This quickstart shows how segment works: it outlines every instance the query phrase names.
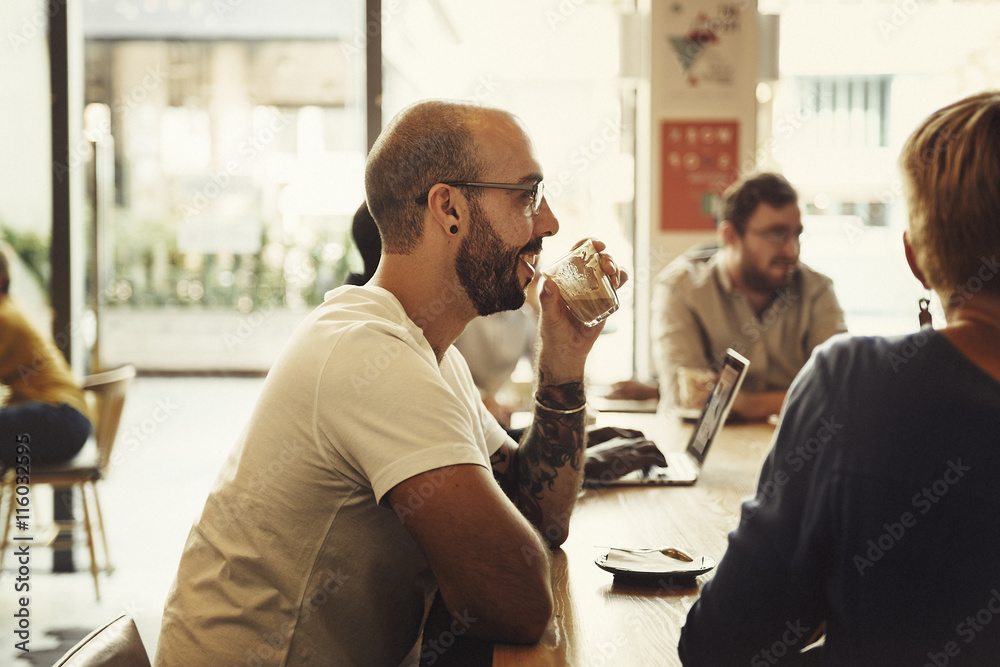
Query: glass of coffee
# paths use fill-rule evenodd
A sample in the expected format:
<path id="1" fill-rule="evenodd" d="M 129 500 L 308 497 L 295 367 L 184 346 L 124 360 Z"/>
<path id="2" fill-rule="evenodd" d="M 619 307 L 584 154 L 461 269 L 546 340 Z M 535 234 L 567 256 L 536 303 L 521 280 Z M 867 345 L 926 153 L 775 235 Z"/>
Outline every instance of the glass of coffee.
<path id="1" fill-rule="evenodd" d="M 609 278 L 600 268 L 600 257 L 592 241 L 588 240 L 542 271 L 543 275 L 555 282 L 559 288 L 563 299 L 572 313 L 587 326 L 595 326 L 620 308 L 618 298 Z"/>
<path id="2" fill-rule="evenodd" d="M 679 398 L 678 403 L 679 407 L 690 410 L 701 410 L 708 398 L 716 381 L 716 373 L 707 368 L 685 367 L 679 367 L 677 371 L 678 388 Z"/>

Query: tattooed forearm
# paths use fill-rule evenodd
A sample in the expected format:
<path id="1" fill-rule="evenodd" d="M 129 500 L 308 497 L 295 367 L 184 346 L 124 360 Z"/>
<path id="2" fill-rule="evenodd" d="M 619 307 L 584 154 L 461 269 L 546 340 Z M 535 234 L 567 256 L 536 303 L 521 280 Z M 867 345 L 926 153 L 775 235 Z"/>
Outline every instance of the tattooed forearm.
<path id="1" fill-rule="evenodd" d="M 544 385 L 544 376 L 537 391 L 533 425 L 522 439 L 514 464 L 517 493 L 521 510 L 537 526 L 546 513 L 542 505 L 549 494 L 568 495 L 570 504 L 579 488 L 581 470 L 583 465 L 585 444 L 585 396 L 582 382 L 575 382 L 558 385 Z"/>
<path id="2" fill-rule="evenodd" d="M 547 383 L 544 371 L 540 370 L 538 386 L 536 393 L 536 400 L 546 407 L 561 411 L 571 411 L 575 412 L 578 407 L 584 405 L 586 398 L 583 382 L 571 382 L 560 384 L 553 384 Z"/>
<path id="3" fill-rule="evenodd" d="M 510 460 L 512 457 L 510 449 L 505 445 L 502 446 L 491 456 L 490 461 L 495 479 L 506 496 L 513 501 L 516 501 L 516 474 L 515 467 L 510 465 Z"/>

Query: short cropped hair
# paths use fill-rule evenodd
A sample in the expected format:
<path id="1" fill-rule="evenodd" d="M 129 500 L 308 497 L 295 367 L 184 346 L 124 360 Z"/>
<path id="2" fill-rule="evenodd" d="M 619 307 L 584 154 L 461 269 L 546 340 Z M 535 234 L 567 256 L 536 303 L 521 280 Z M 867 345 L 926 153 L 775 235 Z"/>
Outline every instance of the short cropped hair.
<path id="1" fill-rule="evenodd" d="M 747 178 L 736 183 L 726 190 L 723 202 L 722 219 L 733 225 L 740 236 L 744 236 L 748 221 L 761 203 L 765 203 L 775 208 L 780 208 L 798 201 L 798 196 L 795 190 L 783 176 L 775 173 L 765 172 Z"/>
<path id="2" fill-rule="evenodd" d="M 1000 91 L 989 91 L 970 96 L 934 112 L 913 132 L 904 145 L 899 159 L 908 209 L 908 238 L 915 253 L 917 262 L 929 284 L 936 289 L 951 290 L 964 287 L 1000 296 L 1000 276 L 996 275 L 996 256 L 1000 251 Z M 984 265 L 989 273 L 988 278 L 982 275 Z"/>
<path id="3" fill-rule="evenodd" d="M 457 180 L 478 181 L 485 169 L 470 126 L 472 120 L 487 113 L 505 113 L 498 110 L 444 101 L 427 101 L 414 104 L 400 112 L 382 132 L 369 153 L 365 173 L 365 188 L 368 207 L 379 228 L 384 252 L 392 254 L 407 254 L 414 249 L 422 236 L 424 207 L 415 201 L 428 193 L 433 184 Z"/>

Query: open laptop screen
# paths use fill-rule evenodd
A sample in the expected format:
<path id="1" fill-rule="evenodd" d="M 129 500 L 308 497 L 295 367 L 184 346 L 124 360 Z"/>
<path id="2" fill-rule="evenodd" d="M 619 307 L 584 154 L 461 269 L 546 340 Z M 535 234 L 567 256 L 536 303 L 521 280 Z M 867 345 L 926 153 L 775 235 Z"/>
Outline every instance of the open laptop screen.
<path id="1" fill-rule="evenodd" d="M 708 449 L 715 435 L 729 414 L 732 404 L 745 376 L 746 369 L 749 364 L 748 360 L 731 349 L 727 349 L 726 356 L 716 382 L 703 409 L 701 417 L 687 446 L 687 452 L 701 464 L 704 460 Z"/>

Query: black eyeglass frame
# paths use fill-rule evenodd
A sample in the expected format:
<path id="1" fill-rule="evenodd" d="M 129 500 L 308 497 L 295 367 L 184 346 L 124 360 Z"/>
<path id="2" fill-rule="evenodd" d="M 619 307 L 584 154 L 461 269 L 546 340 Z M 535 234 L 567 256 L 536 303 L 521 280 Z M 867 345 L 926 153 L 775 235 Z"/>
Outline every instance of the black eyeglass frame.
<path id="1" fill-rule="evenodd" d="M 540 210 L 542 200 L 544 196 L 544 185 L 542 179 L 532 184 L 517 184 L 455 181 L 447 182 L 442 183 L 449 186 L 461 186 L 491 188 L 511 190 L 528 191 L 532 192 L 532 198 L 531 209 L 533 214 L 537 214 Z M 415 203 L 426 203 L 429 193 L 415 199 Z"/>

